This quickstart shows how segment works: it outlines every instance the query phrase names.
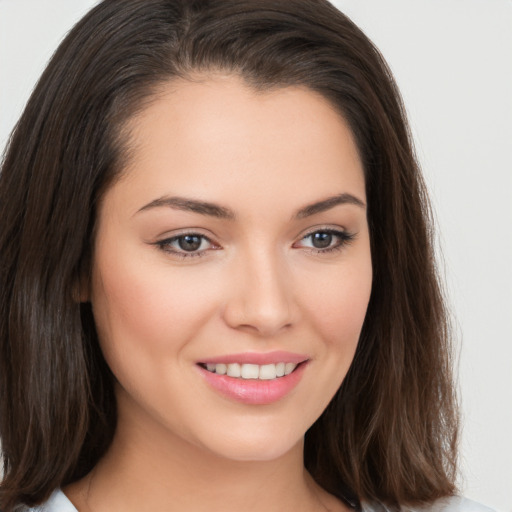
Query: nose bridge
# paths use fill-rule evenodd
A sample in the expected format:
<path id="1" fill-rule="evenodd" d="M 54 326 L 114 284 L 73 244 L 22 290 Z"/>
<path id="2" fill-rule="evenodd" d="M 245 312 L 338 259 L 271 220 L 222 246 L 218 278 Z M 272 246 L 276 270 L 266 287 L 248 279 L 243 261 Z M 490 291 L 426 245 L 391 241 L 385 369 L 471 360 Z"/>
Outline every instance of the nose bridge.
<path id="1" fill-rule="evenodd" d="M 262 335 L 271 335 L 290 325 L 293 321 L 293 293 L 285 259 L 277 250 L 256 244 L 246 250 L 237 258 L 236 267 L 233 278 L 235 279 L 234 288 L 226 308 L 226 318 L 231 327 L 241 327 L 256 331 Z"/>

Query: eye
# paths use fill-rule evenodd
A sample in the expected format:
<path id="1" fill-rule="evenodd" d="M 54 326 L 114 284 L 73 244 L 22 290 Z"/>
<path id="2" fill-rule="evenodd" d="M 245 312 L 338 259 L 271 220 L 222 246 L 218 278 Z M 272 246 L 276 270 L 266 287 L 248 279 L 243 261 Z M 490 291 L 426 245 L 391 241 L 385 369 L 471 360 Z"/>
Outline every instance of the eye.
<path id="1" fill-rule="evenodd" d="M 168 253 L 181 257 L 194 257 L 203 256 L 205 252 L 211 249 L 216 249 L 219 247 L 214 244 L 204 235 L 196 233 L 187 233 L 162 240 L 155 243 L 160 249 Z"/>
<path id="2" fill-rule="evenodd" d="M 300 247 L 309 248 L 314 251 L 320 253 L 330 252 L 331 251 L 340 249 L 349 243 L 354 239 L 354 235 L 341 230 L 325 229 L 321 229 L 310 233 L 303 237 L 294 247 Z"/>

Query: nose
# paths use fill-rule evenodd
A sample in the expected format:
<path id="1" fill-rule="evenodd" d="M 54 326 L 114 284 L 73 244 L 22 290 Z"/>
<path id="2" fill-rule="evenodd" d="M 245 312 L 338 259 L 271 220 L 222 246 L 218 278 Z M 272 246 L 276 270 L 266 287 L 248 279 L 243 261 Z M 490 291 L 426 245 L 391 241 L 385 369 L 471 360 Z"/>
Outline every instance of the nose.
<path id="1" fill-rule="evenodd" d="M 290 273 L 285 262 L 270 252 L 260 251 L 248 257 L 241 257 L 230 274 L 230 284 L 224 311 L 224 320 L 230 327 L 259 335 L 263 337 L 273 336 L 290 327 L 297 321 L 298 313 L 294 298 Z"/>

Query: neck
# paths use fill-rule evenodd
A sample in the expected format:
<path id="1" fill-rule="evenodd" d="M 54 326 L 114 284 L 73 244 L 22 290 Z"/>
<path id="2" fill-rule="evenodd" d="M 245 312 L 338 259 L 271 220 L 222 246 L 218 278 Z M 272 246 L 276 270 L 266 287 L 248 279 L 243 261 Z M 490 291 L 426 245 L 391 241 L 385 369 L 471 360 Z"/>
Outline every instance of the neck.
<path id="1" fill-rule="evenodd" d="M 249 512 L 279 512 L 283 510 L 310 511 L 340 510 L 339 504 L 316 484 L 303 466 L 303 439 L 284 454 L 270 460 L 232 460 L 189 442 L 165 429 L 158 422 L 146 421 L 125 421 L 120 410 L 120 419 L 114 440 L 109 450 L 88 476 L 63 490 L 80 512 L 97 512 L 122 510 L 126 512 L 145 510 L 196 512 L 219 510 L 243 510 Z"/>

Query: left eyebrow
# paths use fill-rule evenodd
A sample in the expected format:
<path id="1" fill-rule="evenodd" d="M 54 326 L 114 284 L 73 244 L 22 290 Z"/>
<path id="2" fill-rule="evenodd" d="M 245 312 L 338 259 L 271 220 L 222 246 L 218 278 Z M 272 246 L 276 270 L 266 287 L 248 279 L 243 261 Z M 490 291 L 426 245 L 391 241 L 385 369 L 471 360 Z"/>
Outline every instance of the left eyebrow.
<path id="1" fill-rule="evenodd" d="M 330 197 L 324 200 L 319 201 L 306 206 L 297 211 L 294 218 L 302 219 L 328 210 L 338 205 L 349 204 L 365 209 L 366 207 L 365 203 L 354 195 L 346 193 L 344 193 Z"/>

